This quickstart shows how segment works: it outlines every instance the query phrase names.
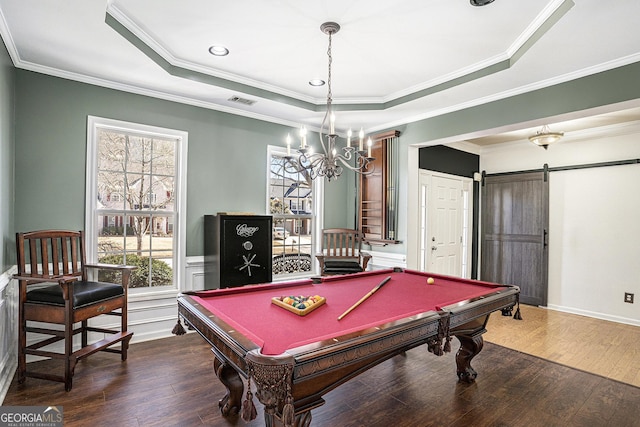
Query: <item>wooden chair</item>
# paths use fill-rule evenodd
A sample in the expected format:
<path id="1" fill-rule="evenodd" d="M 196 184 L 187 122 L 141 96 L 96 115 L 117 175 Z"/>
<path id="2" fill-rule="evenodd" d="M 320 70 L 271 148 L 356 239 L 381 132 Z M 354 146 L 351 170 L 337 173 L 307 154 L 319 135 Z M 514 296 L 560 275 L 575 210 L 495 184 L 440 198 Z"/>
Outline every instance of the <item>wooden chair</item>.
<path id="1" fill-rule="evenodd" d="M 324 229 L 322 233 L 322 253 L 317 254 L 316 257 L 320 264 L 321 275 L 350 274 L 365 271 L 368 263 L 371 258 L 370 254 L 361 251 L 361 246 L 362 242 L 359 234 L 357 230 L 342 228 L 335 228 L 331 229 Z"/>
<path id="2" fill-rule="evenodd" d="M 64 382 L 66 391 L 71 391 L 75 366 L 78 361 L 98 351 L 104 351 L 121 354 L 121 360 L 126 361 L 128 345 L 133 333 L 127 330 L 127 291 L 130 274 L 137 267 L 102 264 L 85 264 L 84 233 L 79 231 L 43 230 L 16 234 L 18 272 L 14 277 L 19 282 L 19 335 L 18 382 L 23 383 L 27 376 L 55 381 Z M 43 357 L 64 360 L 64 375 L 33 371 L 27 368 L 26 358 L 27 354 Z M 90 281 L 87 275 L 88 268 L 101 269 L 116 269 L 122 271 L 122 283 L 118 284 Z M 120 328 L 116 330 L 88 326 L 88 319 L 105 314 L 120 317 Z M 88 332 L 106 333 L 106 338 L 92 344 L 88 344 Z M 48 345 L 64 340 L 64 352 L 42 349 Z M 37 341 L 27 345 L 27 332 L 39 334 Z M 80 349 L 74 350 L 73 337 L 81 333 Z M 120 349 L 112 349 L 108 347 L 121 342 Z M 31 324 L 26 322 L 43 322 L 44 326 Z M 51 324 L 63 325 L 63 331 Z M 40 335 L 47 335 L 46 340 Z M 73 328 L 79 322 L 79 327 Z"/>

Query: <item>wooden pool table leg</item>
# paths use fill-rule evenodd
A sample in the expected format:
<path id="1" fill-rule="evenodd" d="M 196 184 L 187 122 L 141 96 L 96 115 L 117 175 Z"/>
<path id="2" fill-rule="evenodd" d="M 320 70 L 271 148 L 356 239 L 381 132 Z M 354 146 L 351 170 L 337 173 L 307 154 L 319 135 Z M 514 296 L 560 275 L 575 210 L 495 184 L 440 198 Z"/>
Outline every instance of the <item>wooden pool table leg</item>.
<path id="1" fill-rule="evenodd" d="M 471 367 L 471 360 L 483 349 L 483 343 L 482 332 L 466 335 L 456 335 L 461 344 L 460 348 L 456 355 L 457 373 L 459 380 L 469 383 L 474 382 L 477 376 L 477 372 Z"/>
<path id="2" fill-rule="evenodd" d="M 214 366 L 215 372 L 221 383 L 226 387 L 227 391 L 224 397 L 219 402 L 220 409 L 223 416 L 234 415 L 239 413 L 242 403 L 242 398 L 244 390 L 244 384 L 237 371 L 229 365 L 222 362 L 216 357 L 214 360 Z"/>

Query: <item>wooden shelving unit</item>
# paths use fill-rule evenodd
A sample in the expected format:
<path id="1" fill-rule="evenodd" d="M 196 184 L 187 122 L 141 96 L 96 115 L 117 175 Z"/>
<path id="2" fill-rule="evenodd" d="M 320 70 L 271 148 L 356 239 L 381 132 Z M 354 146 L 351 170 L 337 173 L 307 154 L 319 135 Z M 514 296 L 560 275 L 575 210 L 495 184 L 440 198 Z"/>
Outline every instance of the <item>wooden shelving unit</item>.
<path id="1" fill-rule="evenodd" d="M 373 143 L 371 153 L 375 159 L 372 163 L 375 172 L 368 175 L 360 175 L 358 201 L 358 228 L 363 235 L 365 243 L 372 245 L 385 245 L 399 242 L 395 239 L 395 230 L 390 230 L 389 223 L 389 198 L 391 182 L 389 176 L 393 162 L 390 156 L 392 140 L 400 135 L 400 131 L 392 131 L 375 135 L 372 139 Z"/>

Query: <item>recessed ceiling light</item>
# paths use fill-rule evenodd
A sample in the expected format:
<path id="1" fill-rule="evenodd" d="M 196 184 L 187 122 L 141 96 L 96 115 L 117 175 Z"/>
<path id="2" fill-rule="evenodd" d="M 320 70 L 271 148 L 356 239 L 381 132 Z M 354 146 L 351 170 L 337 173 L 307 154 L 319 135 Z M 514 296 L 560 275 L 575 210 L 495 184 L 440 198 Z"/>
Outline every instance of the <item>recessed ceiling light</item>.
<path id="1" fill-rule="evenodd" d="M 309 84 L 312 86 L 323 86 L 325 83 L 325 81 L 321 79 L 313 79 L 309 81 Z"/>
<path id="2" fill-rule="evenodd" d="M 213 55 L 216 56 L 225 56 L 229 54 L 229 50 L 226 47 L 218 45 L 214 45 L 209 48 L 209 52 Z"/>

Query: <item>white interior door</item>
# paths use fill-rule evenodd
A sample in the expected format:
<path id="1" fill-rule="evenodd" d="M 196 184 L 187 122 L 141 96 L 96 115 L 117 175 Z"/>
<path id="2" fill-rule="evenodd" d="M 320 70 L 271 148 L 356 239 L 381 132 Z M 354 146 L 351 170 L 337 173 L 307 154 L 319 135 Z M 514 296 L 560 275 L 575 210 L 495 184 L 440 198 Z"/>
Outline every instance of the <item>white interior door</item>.
<path id="1" fill-rule="evenodd" d="M 424 171 L 420 171 L 419 185 L 420 197 L 420 208 L 419 231 L 420 235 L 419 254 L 419 269 L 424 271 L 461 277 L 467 273 L 462 268 L 468 264 L 466 261 L 468 242 L 467 224 L 469 220 L 470 210 L 467 186 L 469 179 Z"/>
<path id="2" fill-rule="evenodd" d="M 436 176 L 432 176 L 432 194 L 434 218 L 430 243 L 431 256 L 430 271 L 438 273 L 456 276 L 461 276 L 462 216 L 462 180 Z"/>

